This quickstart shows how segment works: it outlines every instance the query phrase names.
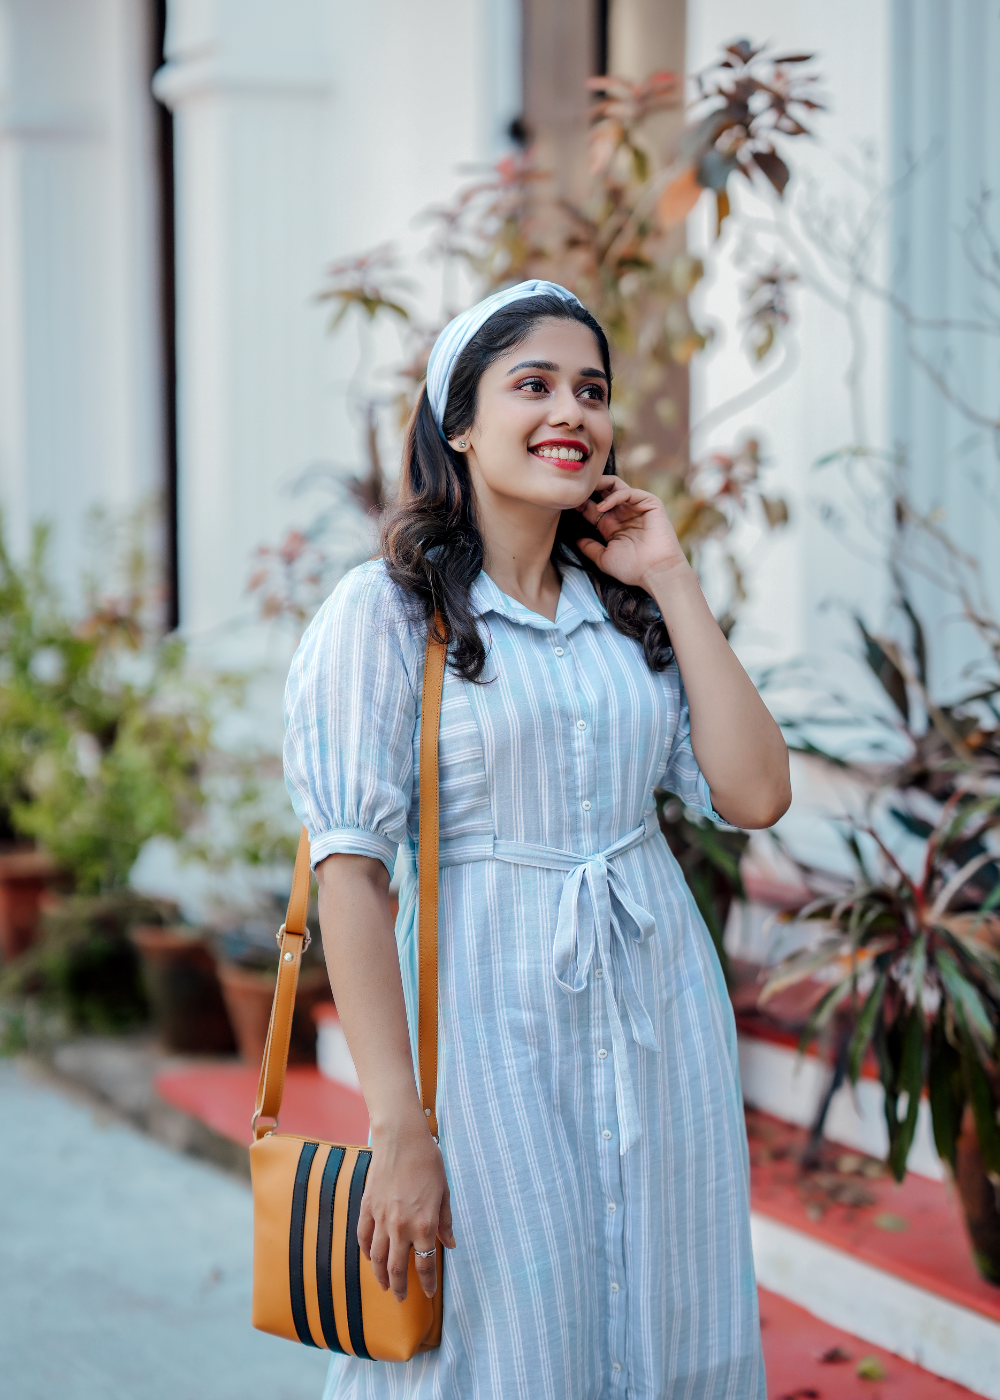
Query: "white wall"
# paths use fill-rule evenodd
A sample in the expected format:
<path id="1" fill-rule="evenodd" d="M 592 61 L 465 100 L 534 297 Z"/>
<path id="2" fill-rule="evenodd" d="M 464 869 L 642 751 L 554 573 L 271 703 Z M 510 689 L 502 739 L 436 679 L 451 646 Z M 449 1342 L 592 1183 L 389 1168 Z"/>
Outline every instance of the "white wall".
<path id="1" fill-rule="evenodd" d="M 742 37 L 771 42 L 773 52 L 815 52 L 830 110 L 812 117 L 815 139 L 797 138 L 784 147 L 794 175 L 783 208 L 774 197 L 755 196 L 739 181 L 734 195 L 738 213 L 713 247 L 707 196 L 690 221 L 691 244 L 705 251 L 715 271 L 698 300 L 698 315 L 716 327 L 716 342 L 707 355 L 695 361 L 692 378 L 692 424 L 698 424 L 711 409 L 775 376 L 777 387 L 753 404 L 696 436 L 696 453 L 723 450 L 743 434 L 759 435 L 769 464 L 763 481 L 768 494 L 786 497 L 793 523 L 777 535 L 752 526 L 737 533 L 737 550 L 748 563 L 750 598 L 733 639 L 742 656 L 754 668 L 807 656 L 843 671 L 841 650 L 851 639 L 843 607 L 861 606 L 872 622 L 878 621 L 884 595 L 876 538 L 880 512 L 860 515 L 840 473 L 816 469 L 817 458 L 864 436 L 882 446 L 886 441 L 885 314 L 863 300 L 858 310 L 867 350 L 860 377 L 868 423 L 863 431 L 855 420 L 847 378 L 851 372 L 852 348 L 845 316 L 812 288 L 814 278 L 843 298 L 848 289 L 803 237 L 801 211 L 820 209 L 848 224 L 860 216 L 868 195 L 844 167 L 860 165 L 863 149 L 872 153 L 874 181 L 885 182 L 889 141 L 889 16 L 887 0 L 845 0 L 835 7 L 815 0 L 701 0 L 689 7 L 688 60 L 692 73 L 711 61 L 720 43 Z M 793 323 L 787 338 L 790 372 L 782 373 L 782 351 L 777 350 L 758 367 L 750 365 L 738 327 L 742 290 L 753 267 L 765 267 L 772 256 L 798 271 L 801 279 L 792 295 Z M 823 517 L 826 503 L 851 520 L 847 548 Z M 748 258 L 747 221 L 756 229 L 778 222 L 788 237 L 760 236 Z M 874 242 L 873 271 L 882 273 L 885 237 Z"/>
<path id="2" fill-rule="evenodd" d="M 969 257 L 961 236 L 972 220 L 974 206 L 985 191 L 995 196 L 988 215 L 995 247 L 1000 247 L 1000 94 L 996 80 L 1000 58 L 1000 8 L 986 0 L 965 0 L 949 7 L 930 0 L 892 0 L 892 48 L 897 57 L 893 101 L 893 180 L 899 190 L 892 209 L 893 243 L 890 273 L 893 291 L 925 324 L 910 335 L 901 316 L 892 321 L 891 440 L 906 452 L 912 497 L 922 511 L 936 511 L 945 529 L 980 562 L 990 606 L 1000 616 L 1000 551 L 995 547 L 1000 523 L 1000 286 L 985 243 L 974 238 Z M 963 685 L 961 670 L 979 652 L 970 629 L 955 621 L 957 605 L 915 575 L 911 586 L 931 629 L 931 675 L 941 695 Z M 933 330 L 937 320 L 992 325 L 992 333 Z M 914 357 L 914 350 L 946 383 L 943 394 Z M 976 274 L 974 257 L 994 280 Z"/>
<path id="3" fill-rule="evenodd" d="M 82 515 L 95 503 L 123 509 L 159 490 L 163 479 L 155 176 L 147 19 L 149 7 L 141 0 L 0 0 L 0 501 L 15 551 L 24 551 L 32 522 L 45 518 L 56 528 L 52 560 L 58 579 L 72 592 L 82 564 Z"/>

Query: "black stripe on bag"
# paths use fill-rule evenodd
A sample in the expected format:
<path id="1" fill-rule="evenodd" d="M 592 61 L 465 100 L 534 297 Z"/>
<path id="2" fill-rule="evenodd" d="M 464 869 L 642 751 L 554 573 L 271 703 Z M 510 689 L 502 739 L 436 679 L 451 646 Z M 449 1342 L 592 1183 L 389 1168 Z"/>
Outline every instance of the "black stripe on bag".
<path id="1" fill-rule="evenodd" d="M 329 1350 L 343 1353 L 345 1349 L 340 1342 L 336 1325 L 333 1303 L 332 1259 L 334 1202 L 337 1183 L 346 1152 L 346 1148 L 333 1146 L 330 1150 L 324 1169 L 320 1190 L 317 1241 L 317 1283 L 320 1318 L 325 1341 Z"/>
<path id="2" fill-rule="evenodd" d="M 365 1344 L 363 1325 L 360 1279 L 360 1249 L 357 1232 L 361 1203 L 371 1156 L 370 1151 L 359 1151 L 352 1177 L 349 1199 L 345 1246 L 345 1276 L 347 1315 L 351 1345 L 356 1356 L 371 1359 Z"/>
<path id="3" fill-rule="evenodd" d="M 318 1142 L 305 1142 L 302 1147 L 297 1165 L 293 1189 L 289 1245 L 289 1277 L 291 1305 L 294 1323 L 300 1342 L 309 1346 L 316 1346 L 309 1329 L 304 1286 L 304 1241 L 306 1202 L 309 1178 L 314 1158 L 318 1150 Z"/>

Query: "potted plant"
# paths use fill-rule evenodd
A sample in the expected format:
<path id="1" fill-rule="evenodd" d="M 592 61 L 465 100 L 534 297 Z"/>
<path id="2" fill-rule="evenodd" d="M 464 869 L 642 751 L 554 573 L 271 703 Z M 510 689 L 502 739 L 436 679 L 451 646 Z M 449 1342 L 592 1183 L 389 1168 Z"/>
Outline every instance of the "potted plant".
<path id="1" fill-rule="evenodd" d="M 188 925 L 174 923 L 165 925 L 141 924 L 131 929 L 131 940 L 139 954 L 145 991 L 161 1041 L 168 1050 L 189 1054 L 222 1055 L 234 1053 L 236 1045 L 222 993 L 215 959 L 203 931 Z"/>
<path id="2" fill-rule="evenodd" d="M 882 819 L 850 827 L 845 836 L 857 870 L 856 878 L 831 894 L 832 877 L 824 876 L 826 892 L 796 915 L 821 923 L 817 940 L 781 963 L 765 985 L 761 1004 L 783 989 L 808 978 L 826 983 L 800 1036 L 803 1050 L 824 1028 L 836 1026 L 835 1072 L 826 1106 L 845 1075 L 856 1083 L 866 1055 L 873 1055 L 884 1091 L 890 1167 L 897 1180 L 904 1178 L 922 1094 L 928 1096 L 937 1151 L 954 1175 L 967 1221 L 977 1268 L 990 1282 L 1000 1283 L 1000 920 L 993 912 L 1000 904 L 1000 731 L 994 706 L 1000 681 L 984 681 L 950 705 L 936 704 L 928 692 L 926 634 L 900 583 L 898 606 L 910 632 L 906 644 L 872 634 L 858 621 L 866 661 L 893 705 L 894 726 L 907 749 L 903 761 L 884 766 L 869 805 Z M 886 822 L 924 843 L 919 873 L 911 873 L 889 846 Z M 911 693 L 919 694 L 926 723 L 919 730 L 911 714 Z M 800 865 L 807 884 L 818 873 Z"/>
<path id="3" fill-rule="evenodd" d="M 177 910 L 137 897 L 127 884 L 140 850 L 152 836 L 184 839 L 206 806 L 206 774 L 213 756 L 211 691 L 191 681 L 180 641 L 161 635 L 142 548 L 129 536 L 124 547 L 105 531 L 103 554 L 116 591 L 101 591 L 93 580 L 86 581 L 82 614 L 75 618 L 63 605 L 50 582 L 46 566 L 47 532 L 37 529 L 28 562 L 16 566 L 0 538 L 0 807 L 13 833 L 27 844 L 14 858 L 22 881 L 22 917 L 7 951 L 21 951 L 31 940 L 29 908 L 54 867 L 66 873 L 76 893 L 43 920 L 43 943 L 11 964 L 5 986 L 25 988 L 66 1003 L 73 1024 L 107 1028 L 130 1025 L 149 1013 L 136 947 L 126 935 L 135 923 L 158 930 L 138 938 L 147 949 L 153 1005 L 162 1008 L 168 944 L 181 954 L 182 969 L 171 983 L 175 993 L 187 986 L 197 1002 L 180 1018 L 188 1022 L 214 998 L 213 1046 L 231 1045 L 208 951 L 167 939 L 158 926 L 177 923 Z M 104 990 L 89 990 L 91 971 Z M 135 535 L 141 520 L 125 527 Z"/>
<path id="4" fill-rule="evenodd" d="M 61 1014 L 66 1026 L 73 1030 L 114 1034 L 131 1029 L 149 1020 L 149 1006 L 136 952 L 128 934 L 135 924 L 155 925 L 177 921 L 177 907 L 124 890 L 104 895 L 68 896 L 43 914 L 41 938 L 0 974 L 0 996 L 23 998 L 30 995 Z"/>
<path id="5" fill-rule="evenodd" d="M 275 932 L 281 921 L 283 908 L 276 899 L 270 918 L 250 919 L 214 936 L 213 943 L 217 957 L 222 991 L 241 1057 L 249 1064 L 260 1065 L 263 1055 L 276 982 L 278 954 Z M 316 934 L 302 957 L 293 1019 L 289 1057 L 291 1063 L 314 1063 L 316 1056 L 316 1025 L 312 1012 L 321 1002 L 333 1000 L 320 939 Z M 308 925 L 316 931 L 318 924 L 314 905 Z"/>

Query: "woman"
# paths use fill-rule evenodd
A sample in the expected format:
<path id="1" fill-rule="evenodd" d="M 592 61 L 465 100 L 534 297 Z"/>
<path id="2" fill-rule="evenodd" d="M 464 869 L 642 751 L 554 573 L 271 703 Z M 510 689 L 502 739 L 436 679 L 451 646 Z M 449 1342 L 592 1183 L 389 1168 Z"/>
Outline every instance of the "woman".
<path id="1" fill-rule="evenodd" d="M 565 288 L 533 281 L 496 294 L 448 324 L 436 342 L 406 444 L 400 504 L 384 528 L 381 557 L 350 572 L 316 616 L 293 662 L 287 693 L 286 773 L 295 808 L 311 834 L 326 958 L 340 1014 L 370 1113 L 372 1152 L 358 1235 L 382 1286 L 404 1296 L 411 1247 L 426 1294 L 435 1291 L 434 1239 L 448 1246 L 442 1347 L 399 1366 L 335 1356 L 325 1394 L 338 1400 L 604 1400 L 763 1400 L 764 1381 L 749 1233 L 747 1163 L 733 1017 L 711 941 L 655 819 L 653 788 L 666 786 L 699 813 L 744 827 L 770 826 L 789 805 L 787 752 L 779 731 L 716 625 L 659 500 L 614 476 L 608 342 L 597 322 Z M 440 735 L 441 794 L 439 1147 L 428 1132 L 415 1087 L 415 865 L 420 694 L 426 635 L 437 607 L 450 638 Z M 398 850 L 403 872 L 395 936 L 387 892 Z"/>

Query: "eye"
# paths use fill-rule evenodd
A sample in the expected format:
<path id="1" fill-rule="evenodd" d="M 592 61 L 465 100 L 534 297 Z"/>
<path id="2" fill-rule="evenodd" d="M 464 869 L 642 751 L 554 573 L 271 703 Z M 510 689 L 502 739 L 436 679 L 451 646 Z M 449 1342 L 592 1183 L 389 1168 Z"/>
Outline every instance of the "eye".
<path id="1" fill-rule="evenodd" d="M 534 393 L 544 393 L 548 391 L 548 384 L 542 379 L 537 377 L 533 377 L 518 382 L 516 389 L 527 389 Z"/>
<path id="2" fill-rule="evenodd" d="M 603 403 L 606 397 L 604 387 L 598 384 L 590 384 L 583 386 L 580 392 L 588 397 L 593 402 Z"/>

